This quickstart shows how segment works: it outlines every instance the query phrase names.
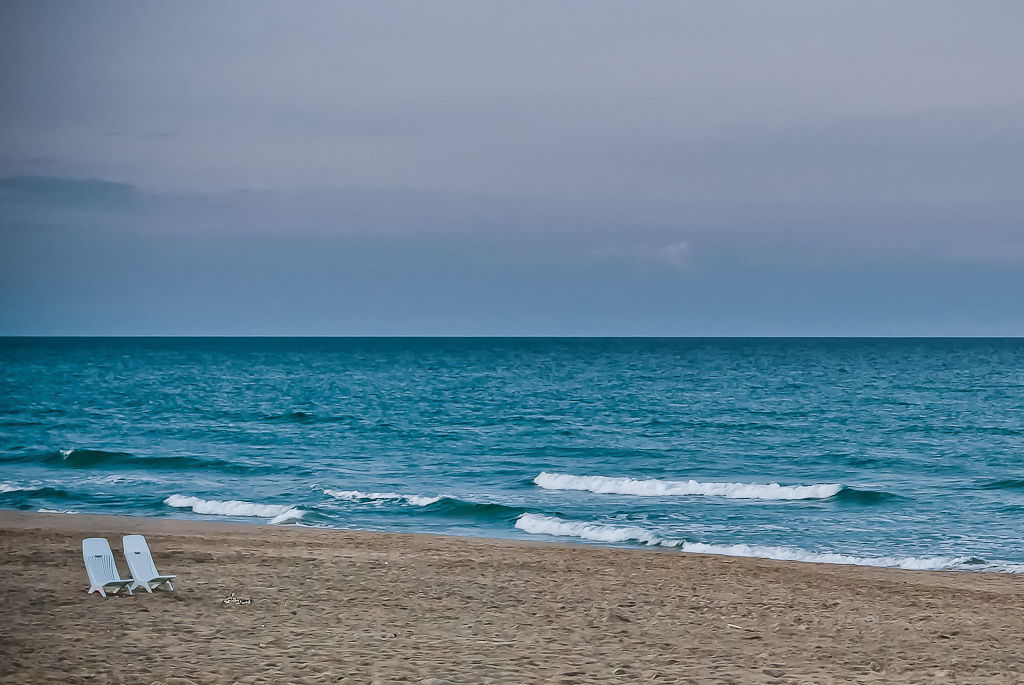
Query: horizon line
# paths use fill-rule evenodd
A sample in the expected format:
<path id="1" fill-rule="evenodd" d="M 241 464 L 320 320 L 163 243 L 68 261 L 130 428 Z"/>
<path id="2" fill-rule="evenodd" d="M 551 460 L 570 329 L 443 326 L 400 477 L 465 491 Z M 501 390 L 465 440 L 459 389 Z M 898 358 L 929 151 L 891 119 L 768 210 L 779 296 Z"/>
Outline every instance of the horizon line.
<path id="1" fill-rule="evenodd" d="M 221 339 L 300 339 L 305 340 L 326 339 L 412 339 L 427 340 L 506 339 L 531 340 L 576 339 L 603 339 L 704 340 L 720 339 L 769 340 L 798 340 L 802 339 L 835 340 L 945 340 L 954 339 L 977 340 L 983 339 L 996 340 L 1024 340 L 1022 335 L 495 335 L 391 335 L 385 334 L 325 335 L 233 334 L 74 334 L 41 335 L 36 334 L 0 334 L 0 339 Z"/>

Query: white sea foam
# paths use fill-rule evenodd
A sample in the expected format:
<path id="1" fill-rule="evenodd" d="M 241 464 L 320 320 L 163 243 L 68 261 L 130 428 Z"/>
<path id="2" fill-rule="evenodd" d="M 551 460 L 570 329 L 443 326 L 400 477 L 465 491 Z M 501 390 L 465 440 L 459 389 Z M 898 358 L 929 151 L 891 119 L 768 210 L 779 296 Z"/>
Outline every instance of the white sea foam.
<path id="1" fill-rule="evenodd" d="M 659 480 L 655 479 L 639 480 L 627 477 L 618 478 L 599 476 L 581 476 L 543 472 L 534 479 L 535 484 L 545 489 L 562 490 L 580 490 L 603 494 L 619 494 L 643 496 L 669 496 L 692 495 L 715 496 L 738 499 L 790 500 L 813 499 L 822 499 L 834 496 L 844 487 L 840 484 L 782 485 L 775 483 L 765 484 L 743 483 Z"/>
<path id="2" fill-rule="evenodd" d="M 59 510 L 43 508 L 36 510 L 40 513 L 54 513 L 74 515 L 79 513 L 78 512 L 67 510 Z"/>
<path id="3" fill-rule="evenodd" d="M 155 483 L 160 482 L 158 478 L 137 475 L 129 476 L 117 474 L 102 476 L 90 476 L 82 479 L 81 483 L 94 484 L 112 484 L 135 483 Z"/>
<path id="4" fill-rule="evenodd" d="M 269 523 L 274 524 L 295 521 L 302 518 L 304 511 L 291 505 L 282 505 L 264 504 L 234 500 L 223 501 L 202 499 L 197 497 L 177 494 L 165 498 L 164 503 L 170 506 L 178 508 L 189 508 L 195 513 L 201 514 L 246 517 L 270 518 Z"/>
<path id="5" fill-rule="evenodd" d="M 70 456 L 75 450 L 74 448 L 69 448 L 71 449 L 60 449 L 59 451 L 64 458 L 66 458 Z"/>
<path id="6" fill-rule="evenodd" d="M 793 547 L 739 544 L 719 545 L 663 538 L 643 528 L 614 526 L 595 523 L 569 521 L 554 517 L 526 513 L 517 518 L 516 527 L 528 533 L 564 537 L 573 537 L 606 543 L 636 542 L 652 546 L 673 547 L 685 552 L 808 562 L 892 567 L 916 570 L 938 570 L 973 567 L 979 570 L 996 570 L 1015 572 L 1014 565 L 986 564 L 972 557 L 865 557 L 832 553 L 817 553 Z"/>
<path id="7" fill-rule="evenodd" d="M 130 482 L 155 482 L 155 479 L 135 476 L 131 477 L 118 474 L 114 474 L 97 478 L 94 482 L 110 484 L 116 484 Z"/>
<path id="8" fill-rule="evenodd" d="M 303 517 L 306 512 L 301 509 L 292 507 L 274 517 L 268 522 L 271 524 L 276 525 L 288 523 L 296 523 Z"/>
<path id="9" fill-rule="evenodd" d="M 353 490 L 346 491 L 327 489 L 323 489 L 323 493 L 340 500 L 379 503 L 395 501 L 415 506 L 425 506 L 441 500 L 443 496 L 428 497 L 419 495 L 409 495 L 396 493 L 378 492 L 364 492 Z"/>
<path id="10" fill-rule="evenodd" d="M 0 482 L 0 493 L 14 492 L 19 491 L 34 489 L 34 488 L 29 487 L 9 481 Z"/>

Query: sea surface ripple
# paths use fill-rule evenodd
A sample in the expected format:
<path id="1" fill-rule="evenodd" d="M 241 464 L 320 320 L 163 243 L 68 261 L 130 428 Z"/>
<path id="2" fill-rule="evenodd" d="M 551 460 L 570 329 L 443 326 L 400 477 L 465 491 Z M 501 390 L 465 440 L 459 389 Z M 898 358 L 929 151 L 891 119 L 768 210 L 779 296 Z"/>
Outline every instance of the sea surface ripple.
<path id="1" fill-rule="evenodd" d="M 787 339 L 5 338 L 0 340 L 0 507 L 19 510 L 117 514 L 565 541 L 904 568 L 1024 572 L 1024 339 Z"/>

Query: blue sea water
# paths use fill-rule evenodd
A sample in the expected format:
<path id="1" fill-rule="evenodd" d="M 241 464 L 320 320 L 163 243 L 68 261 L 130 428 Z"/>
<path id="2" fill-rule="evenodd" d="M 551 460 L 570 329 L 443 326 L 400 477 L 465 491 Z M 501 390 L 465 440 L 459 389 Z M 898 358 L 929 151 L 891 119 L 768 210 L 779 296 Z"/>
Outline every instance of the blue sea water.
<path id="1" fill-rule="evenodd" d="M 534 339 L 0 338 L 0 508 L 114 514 L 662 547 L 750 556 L 934 569 L 1024 572 L 1024 339 Z"/>

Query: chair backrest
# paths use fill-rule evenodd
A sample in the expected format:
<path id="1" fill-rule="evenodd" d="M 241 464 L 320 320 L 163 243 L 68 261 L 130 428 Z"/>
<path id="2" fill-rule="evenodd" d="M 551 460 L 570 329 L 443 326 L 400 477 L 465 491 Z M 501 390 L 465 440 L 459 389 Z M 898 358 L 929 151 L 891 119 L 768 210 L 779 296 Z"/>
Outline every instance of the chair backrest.
<path id="1" fill-rule="evenodd" d="M 133 577 L 137 580 L 149 580 L 159 575 L 146 540 L 143 535 L 127 535 L 122 538 L 124 553 Z"/>
<path id="2" fill-rule="evenodd" d="M 82 546 L 85 565 L 91 583 L 96 586 L 100 586 L 111 581 L 119 580 L 119 575 L 117 571 L 112 552 L 108 542 L 105 538 L 88 538 L 83 540 Z"/>

